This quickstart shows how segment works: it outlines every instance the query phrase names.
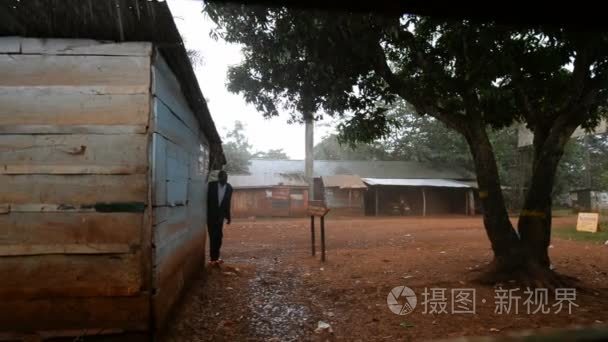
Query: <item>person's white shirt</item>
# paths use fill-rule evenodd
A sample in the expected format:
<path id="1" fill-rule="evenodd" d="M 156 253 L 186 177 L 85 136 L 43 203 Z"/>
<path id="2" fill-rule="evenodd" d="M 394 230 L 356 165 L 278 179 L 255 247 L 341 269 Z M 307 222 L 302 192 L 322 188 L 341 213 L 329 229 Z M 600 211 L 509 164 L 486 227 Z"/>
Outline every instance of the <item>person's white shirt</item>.
<path id="1" fill-rule="evenodd" d="M 218 206 L 221 205 L 223 199 L 226 191 L 226 184 L 222 185 L 222 184 L 218 182 Z"/>

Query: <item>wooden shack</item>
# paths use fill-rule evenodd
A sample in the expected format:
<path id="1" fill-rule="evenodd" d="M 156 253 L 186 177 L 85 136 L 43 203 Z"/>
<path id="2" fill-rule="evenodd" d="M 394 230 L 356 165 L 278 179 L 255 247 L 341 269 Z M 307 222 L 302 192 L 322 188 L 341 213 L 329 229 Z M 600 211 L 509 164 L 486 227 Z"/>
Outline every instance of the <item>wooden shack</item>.
<path id="1" fill-rule="evenodd" d="M 47 39 L 0 36 L 0 195 L 0 340 L 35 335 L 43 337 L 119 334 L 149 338 L 162 327 L 185 285 L 204 266 L 206 189 L 209 170 L 224 163 L 220 141 L 182 45 L 169 51 L 154 42 L 104 42 L 88 39 Z M 165 3 L 139 8 L 142 18 L 153 9 L 161 29 L 175 32 L 177 41 L 181 41 Z"/>
<path id="2" fill-rule="evenodd" d="M 365 215 L 365 208 L 364 197 L 367 190 L 367 186 L 362 181 L 360 177 L 356 175 L 333 175 L 321 177 L 323 186 L 323 199 L 326 203 L 327 207 L 331 209 L 330 215 L 359 216 Z"/>
<path id="3" fill-rule="evenodd" d="M 307 217 L 308 190 L 308 185 L 303 175 L 297 174 L 259 174 L 257 175 L 230 175 L 228 181 L 232 185 L 234 190 L 231 205 L 232 216 L 236 218 L 253 217 Z"/>

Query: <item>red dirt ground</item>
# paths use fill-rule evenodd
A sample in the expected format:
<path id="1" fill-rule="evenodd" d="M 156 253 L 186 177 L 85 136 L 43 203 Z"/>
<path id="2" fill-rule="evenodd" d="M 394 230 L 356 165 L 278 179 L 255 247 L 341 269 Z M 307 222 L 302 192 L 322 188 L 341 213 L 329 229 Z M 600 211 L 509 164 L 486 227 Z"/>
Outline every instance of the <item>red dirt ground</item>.
<path id="1" fill-rule="evenodd" d="M 350 340 L 354 341 L 385 340 L 414 341 L 463 336 L 502 335 L 525 329 L 557 328 L 608 323 L 608 246 L 583 242 L 554 239 L 550 253 L 557 272 L 580 278 L 582 290 L 578 290 L 573 313 L 554 314 L 556 308 L 549 306 L 551 314 L 527 314 L 523 302 L 527 296 L 520 290 L 519 314 L 495 314 L 495 288 L 475 283 L 476 270 L 491 260 L 490 246 L 479 217 L 436 218 L 328 218 L 326 224 L 327 262 L 321 264 L 319 251 L 315 258 L 310 255 L 309 219 L 265 219 L 236 221 L 230 226 L 225 226 L 223 254 L 226 264 L 220 269 L 206 269 L 204 278 L 194 283 L 186 295 L 167 331 L 164 341 L 253 341 Z M 387 295 L 392 288 L 402 285 L 412 288 L 417 293 L 418 305 L 410 315 L 394 315 L 387 306 Z M 457 288 L 476 288 L 476 314 L 451 314 L 450 290 Z M 422 295 L 425 288 L 446 288 L 448 314 L 423 314 Z M 554 218 L 555 230 L 575 225 L 575 217 Z M 334 333 L 314 333 L 319 320 L 331 324 Z M 550 292 L 549 305 L 555 303 Z M 502 284 L 506 289 L 514 284 Z M 319 237 L 317 221 L 317 242 Z"/>

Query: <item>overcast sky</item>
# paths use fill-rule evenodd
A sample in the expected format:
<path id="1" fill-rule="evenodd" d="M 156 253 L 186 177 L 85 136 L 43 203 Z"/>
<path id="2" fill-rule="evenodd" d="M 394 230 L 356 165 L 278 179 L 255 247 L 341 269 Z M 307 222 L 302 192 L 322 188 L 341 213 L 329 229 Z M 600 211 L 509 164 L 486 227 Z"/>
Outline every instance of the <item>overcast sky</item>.
<path id="1" fill-rule="evenodd" d="M 231 65 L 238 64 L 242 58 L 239 45 L 228 44 L 221 40 L 216 41 L 209 37 L 209 30 L 214 27 L 213 22 L 201 12 L 203 4 L 201 0 L 169 0 L 168 2 L 178 27 L 188 49 L 198 50 L 203 58 L 202 64 L 195 66 L 196 73 L 199 84 L 204 95 L 209 100 L 208 104 L 211 114 L 220 133 L 224 137 L 227 130 L 233 127 L 235 121 L 239 120 L 245 124 L 246 134 L 255 151 L 266 151 L 270 149 L 283 149 L 291 159 L 304 159 L 304 126 L 297 124 L 287 125 L 288 114 L 270 119 L 264 119 L 261 113 L 257 112 L 254 106 L 247 104 L 241 95 L 228 92 L 226 88 L 226 76 L 227 68 Z M 325 124 L 317 124 L 315 128 L 315 143 L 319 142 L 331 129 Z"/>

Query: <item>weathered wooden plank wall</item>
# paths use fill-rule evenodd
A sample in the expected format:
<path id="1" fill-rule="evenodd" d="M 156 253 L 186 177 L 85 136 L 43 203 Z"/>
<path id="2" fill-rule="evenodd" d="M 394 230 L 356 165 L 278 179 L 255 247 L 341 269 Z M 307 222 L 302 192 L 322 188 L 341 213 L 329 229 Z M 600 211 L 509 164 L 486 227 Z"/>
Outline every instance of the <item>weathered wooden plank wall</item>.
<path id="1" fill-rule="evenodd" d="M 272 206 L 271 188 L 267 189 L 236 189 L 233 191 L 233 195 L 231 203 L 231 212 L 234 218 L 239 218 L 255 216 L 260 217 L 273 217 Z"/>
<path id="2" fill-rule="evenodd" d="M 0 304 L 3 310 L 10 310 L 8 314 L 0 315 L 0 327 L 9 327 L 18 332 L 27 332 L 31 330 L 33 321 L 38 329 L 46 336 L 53 337 L 53 331 L 59 327 L 78 327 L 73 330 L 71 335 L 80 333 L 99 334 L 106 332 L 144 331 L 148 328 L 149 314 L 149 297 L 145 295 L 125 297 L 62 297 L 33 299 L 25 301 L 18 299 L 6 299 Z"/>
<path id="3" fill-rule="evenodd" d="M 29 134 L 12 135 L 8 134 L 2 134 L 2 144 L 0 144 L 0 159 L 2 163 L 0 170 L 0 174 L 75 174 L 79 175 L 92 174 L 144 174 L 147 169 L 147 138 L 145 134 L 112 134 L 108 135 L 98 134 L 38 134 L 33 135 Z"/>
<path id="4" fill-rule="evenodd" d="M 245 188 L 235 189 L 233 193 L 231 212 L 234 218 L 253 217 L 307 217 L 308 189 L 301 187 L 294 187 L 276 186 L 278 187 L 256 188 Z"/>
<path id="5" fill-rule="evenodd" d="M 96 88 L 83 88 L 78 86 L 62 87 L 16 87 L 0 87 L 0 123 L 1 133 L 108 133 L 145 133 L 148 122 L 149 112 L 149 95 L 145 93 L 124 94 L 98 93 Z"/>
<path id="6" fill-rule="evenodd" d="M 146 202 L 147 186 L 147 181 L 141 174 L 109 175 L 92 174 L 82 175 L 68 175 L 18 174 L 16 175 L 0 175 L 0 197 L 3 203 L 12 204 L 30 204 L 35 203 L 65 205 L 73 205 L 88 204 L 101 202 L 105 203 L 126 202 Z"/>
<path id="7" fill-rule="evenodd" d="M 0 85 L 25 88 L 30 87 L 44 86 L 67 87 L 74 86 L 78 87 L 83 86 L 85 92 L 95 89 L 102 93 L 125 94 L 140 94 L 145 93 L 149 90 L 150 77 L 149 70 L 150 58 L 146 56 L 86 56 L 64 55 L 27 55 L 13 54 L 0 56 L 0 73 L 2 77 Z"/>
<path id="8" fill-rule="evenodd" d="M 181 91 L 179 83 L 160 55 L 156 55 L 152 67 L 152 98 L 153 164 L 153 196 L 154 266 L 153 273 L 155 290 L 154 303 L 154 311 L 158 324 L 162 325 L 166 320 L 168 313 L 177 300 L 186 282 L 203 267 L 206 230 L 206 200 L 208 169 L 209 148 L 198 121 L 189 107 Z"/>
<path id="9" fill-rule="evenodd" d="M 11 329 L 17 332 L 99 329 L 110 331 L 147 330 L 150 324 L 150 282 L 145 265 L 151 242 L 146 240 L 144 216 L 150 195 L 149 172 L 149 140 L 151 45 L 146 43 L 105 44 L 87 40 L 42 40 L 12 37 L 0 39 L 0 169 L 0 309 L 0 324 L 0 332 Z"/>

